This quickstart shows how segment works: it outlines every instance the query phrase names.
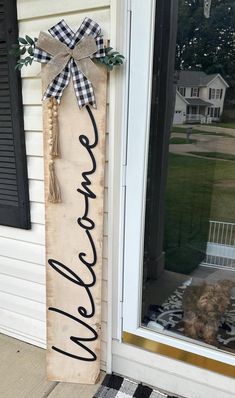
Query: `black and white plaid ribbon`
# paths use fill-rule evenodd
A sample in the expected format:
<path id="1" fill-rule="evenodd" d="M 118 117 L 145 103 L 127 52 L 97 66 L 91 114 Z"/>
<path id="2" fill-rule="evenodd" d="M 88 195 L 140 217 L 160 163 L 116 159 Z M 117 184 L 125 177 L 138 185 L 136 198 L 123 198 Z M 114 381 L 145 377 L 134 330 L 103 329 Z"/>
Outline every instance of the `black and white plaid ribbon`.
<path id="1" fill-rule="evenodd" d="M 75 92 L 80 109 L 85 105 L 89 104 L 96 108 L 96 103 L 94 91 L 92 84 L 77 66 L 73 58 L 71 58 L 62 72 L 58 74 L 54 80 L 49 84 L 43 97 L 43 100 L 54 96 L 59 104 L 60 103 L 63 92 L 68 85 L 70 78 L 72 77 Z M 49 30 L 49 32 L 52 36 L 68 46 L 71 50 L 84 38 L 90 35 L 96 40 L 97 50 L 90 58 L 97 58 L 104 57 L 105 53 L 103 37 L 100 36 L 101 30 L 100 26 L 94 21 L 87 17 L 83 21 L 76 33 L 73 32 L 63 19 Z M 52 58 L 52 56 L 39 48 L 35 47 L 34 52 L 34 60 L 41 63 L 48 63 Z"/>

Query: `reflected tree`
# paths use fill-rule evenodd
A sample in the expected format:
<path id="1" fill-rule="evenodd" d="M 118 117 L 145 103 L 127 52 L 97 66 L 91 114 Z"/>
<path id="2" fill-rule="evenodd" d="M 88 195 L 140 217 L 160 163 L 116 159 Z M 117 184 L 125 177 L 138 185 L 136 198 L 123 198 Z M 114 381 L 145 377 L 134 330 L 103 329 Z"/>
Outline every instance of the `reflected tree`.
<path id="1" fill-rule="evenodd" d="M 176 69 L 186 70 L 190 69 L 195 70 L 201 70 L 209 74 L 216 73 L 220 73 L 228 82 L 230 86 L 228 93 L 227 99 L 235 98 L 235 5 L 234 0 L 213 0 L 209 19 L 204 17 L 204 0 L 179 0 L 179 14 L 178 31 L 176 51 Z"/>

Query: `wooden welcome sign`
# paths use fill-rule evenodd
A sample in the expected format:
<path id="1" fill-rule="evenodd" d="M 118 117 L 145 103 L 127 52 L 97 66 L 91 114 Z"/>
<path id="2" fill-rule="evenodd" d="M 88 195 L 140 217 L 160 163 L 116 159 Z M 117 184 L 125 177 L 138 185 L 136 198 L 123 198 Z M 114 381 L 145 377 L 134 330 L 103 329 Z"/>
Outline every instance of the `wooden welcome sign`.
<path id="1" fill-rule="evenodd" d="M 98 380 L 100 369 L 101 294 L 104 179 L 106 100 L 106 69 L 102 66 L 95 65 L 92 58 L 105 57 L 103 41 L 98 24 L 86 17 L 77 33 L 73 33 L 63 20 L 49 30 L 50 35 L 41 32 L 33 55 L 37 61 L 46 63 L 42 67 L 42 76 L 44 99 L 43 107 L 46 213 L 47 308 L 47 372 L 49 380 L 93 384 Z"/>
<path id="2" fill-rule="evenodd" d="M 64 94 L 59 108 L 59 117 L 61 156 L 55 163 L 56 173 L 61 189 L 61 203 L 54 204 L 48 201 L 49 187 L 49 165 L 50 159 L 48 143 L 49 138 L 47 129 L 48 113 L 47 103 L 44 107 L 45 142 L 44 146 L 45 164 L 46 217 L 47 294 L 47 345 L 48 349 L 47 360 L 48 379 L 84 383 L 96 383 L 100 370 L 101 294 L 102 264 L 103 208 L 105 141 L 106 87 L 103 81 L 96 91 L 98 109 L 91 113 L 90 108 L 79 110 L 71 82 Z"/>

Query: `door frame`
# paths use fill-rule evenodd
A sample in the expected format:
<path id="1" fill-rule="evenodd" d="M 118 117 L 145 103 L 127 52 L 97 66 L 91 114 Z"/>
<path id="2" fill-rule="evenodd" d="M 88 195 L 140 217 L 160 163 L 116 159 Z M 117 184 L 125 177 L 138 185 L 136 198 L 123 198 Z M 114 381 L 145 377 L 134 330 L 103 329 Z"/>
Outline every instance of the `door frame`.
<path id="1" fill-rule="evenodd" d="M 140 326 L 140 308 L 141 298 L 143 245 L 145 208 L 144 201 L 146 190 L 146 184 L 149 125 L 150 121 L 151 91 L 154 26 L 155 1 L 149 1 L 145 3 L 140 0 L 136 0 L 132 3 L 131 12 L 132 16 L 131 21 L 130 57 L 129 62 L 129 102 L 127 120 L 128 141 L 127 148 L 127 159 L 125 181 L 125 193 L 124 210 L 125 214 L 123 227 L 124 231 L 123 235 L 124 243 L 123 275 L 119 274 L 120 283 L 120 275 L 123 276 L 123 298 L 119 291 L 120 304 L 123 308 L 122 322 L 116 324 L 119 328 L 114 333 L 114 337 L 122 338 L 122 342 L 145 348 L 160 354 L 179 359 L 191 364 L 198 363 L 200 367 L 228 375 L 234 374 L 235 356 L 187 340 L 183 340 L 174 336 L 157 333 Z M 142 62 L 140 62 L 140 48 L 141 50 L 141 58 Z"/>

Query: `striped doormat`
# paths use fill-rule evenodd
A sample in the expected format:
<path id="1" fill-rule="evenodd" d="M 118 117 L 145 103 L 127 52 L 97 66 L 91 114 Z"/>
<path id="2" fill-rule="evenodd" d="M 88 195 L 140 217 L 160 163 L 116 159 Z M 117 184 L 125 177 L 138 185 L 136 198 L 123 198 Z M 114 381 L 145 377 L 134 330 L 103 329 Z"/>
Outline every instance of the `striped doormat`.
<path id="1" fill-rule="evenodd" d="M 177 398 L 165 394 L 144 385 L 136 383 L 128 379 L 119 376 L 107 374 L 101 385 L 96 393 L 92 398 L 132 398 L 130 397 L 139 398 Z"/>

